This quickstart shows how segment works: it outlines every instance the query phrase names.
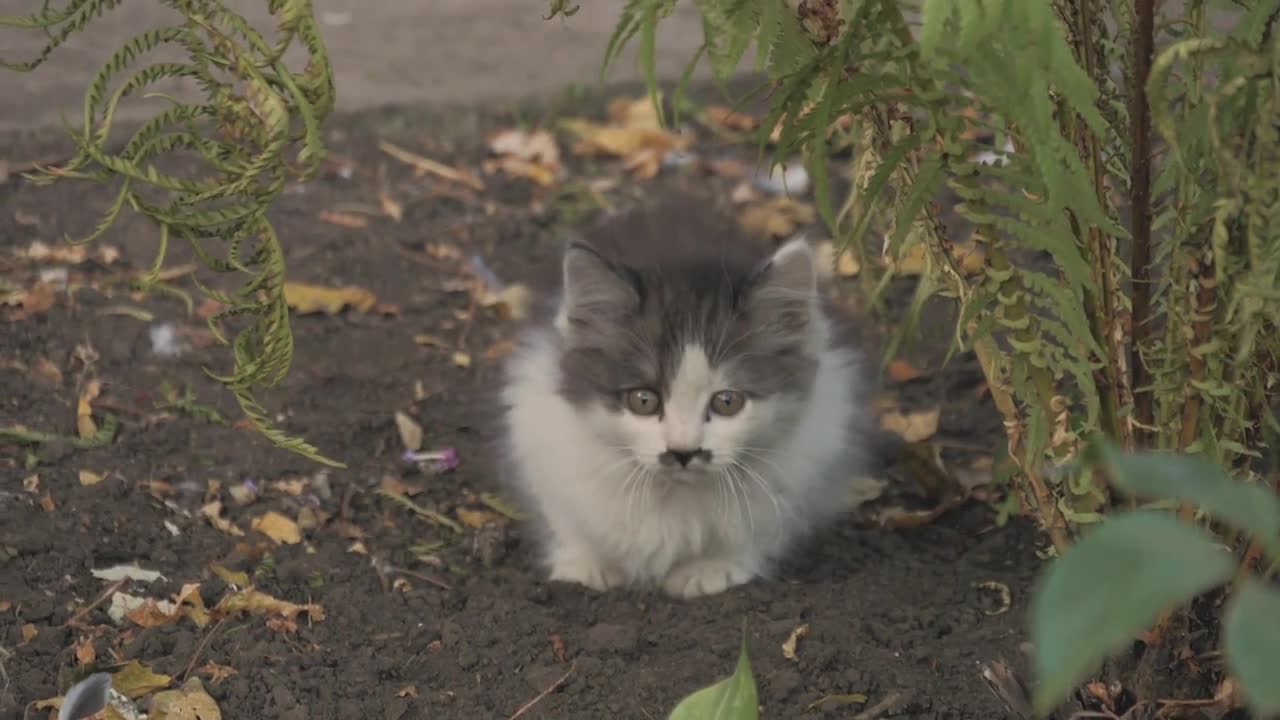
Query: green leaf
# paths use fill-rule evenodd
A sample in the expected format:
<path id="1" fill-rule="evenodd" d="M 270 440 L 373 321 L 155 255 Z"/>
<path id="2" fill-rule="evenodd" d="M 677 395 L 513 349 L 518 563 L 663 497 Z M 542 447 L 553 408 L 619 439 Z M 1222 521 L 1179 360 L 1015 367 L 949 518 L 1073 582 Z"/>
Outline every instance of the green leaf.
<path id="1" fill-rule="evenodd" d="M 1234 480 L 1216 464 L 1200 456 L 1156 453 L 1125 454 L 1109 443 L 1104 442 L 1095 447 L 1103 460 L 1112 469 L 1113 484 L 1128 494 L 1161 499 L 1175 499 L 1197 505 L 1239 530 L 1247 532 L 1273 550 L 1280 549 L 1280 501 L 1268 488 Z"/>
<path id="2" fill-rule="evenodd" d="M 1221 550 L 1211 536 L 1162 512 L 1142 511 L 1115 517 L 1082 534 L 1080 541 L 1047 569 L 1034 591 L 1031 610 L 1031 638 L 1034 649 L 1033 661 L 1038 681 L 1034 699 L 1037 710 L 1044 714 L 1054 707 L 1107 657 L 1125 646 L 1138 633 L 1152 624 L 1161 612 L 1184 603 L 1207 590 L 1230 579 L 1236 567 L 1230 554 Z"/>
<path id="3" fill-rule="evenodd" d="M 738 662 L 734 674 L 713 685 L 697 691 L 683 699 L 670 714 L 668 720 L 756 720 L 758 716 L 757 689 L 751 670 L 747 652 L 746 634 L 744 629 Z"/>
<path id="4" fill-rule="evenodd" d="M 1280 592 L 1259 582 L 1250 580 L 1242 583 L 1229 603 L 1224 616 L 1223 641 L 1228 669 L 1241 683 L 1247 705 L 1259 716 L 1270 716 L 1280 711 L 1280 623 L 1275 622 L 1280 616 Z"/>

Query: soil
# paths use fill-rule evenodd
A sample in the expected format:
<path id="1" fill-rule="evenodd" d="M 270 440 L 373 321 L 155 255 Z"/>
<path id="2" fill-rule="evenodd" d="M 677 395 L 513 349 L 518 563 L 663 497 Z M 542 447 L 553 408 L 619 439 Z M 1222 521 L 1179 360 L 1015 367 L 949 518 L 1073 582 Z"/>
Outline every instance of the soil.
<path id="1" fill-rule="evenodd" d="M 479 167 L 487 132 L 560 114 L 600 115 L 603 97 L 567 106 L 387 109 L 337 117 L 329 123 L 330 161 L 321 176 L 287 191 L 271 214 L 285 246 L 290 280 L 368 289 L 383 307 L 293 317 L 294 363 L 281 385 L 260 394 L 273 417 L 349 467 L 329 470 L 276 447 L 242 425 L 231 397 L 202 370 L 225 371 L 229 356 L 174 294 L 134 295 L 113 280 L 150 266 L 157 231 L 128 214 L 89 249 L 91 259 L 69 266 L 74 293 L 59 293 L 48 311 L 26 315 L 7 307 L 0 350 L 0 423 L 74 437 L 78 393 L 96 378 L 103 391 L 92 403 L 99 424 L 109 412 L 120 420 L 113 443 L 81 450 L 66 441 L 0 447 L 0 718 L 21 718 L 29 703 L 57 695 L 93 667 L 109 669 L 134 659 L 179 681 L 196 675 L 227 718 L 509 718 L 535 699 L 523 718 L 664 718 L 682 696 L 731 672 L 745 624 L 763 717 L 1013 718 L 980 676 L 985 664 L 1003 660 L 1021 672 L 1029 587 L 1039 566 L 1036 535 L 1017 519 L 998 527 L 994 509 L 973 497 L 914 527 L 874 528 L 852 517 L 796 555 L 780 577 L 691 602 L 638 591 L 592 592 L 546 581 L 532 564 L 523 526 L 497 514 L 456 534 L 376 492 L 380 488 L 406 493 L 415 505 L 465 520 L 486 509 L 480 495 L 500 492 L 491 458 L 495 421 L 481 401 L 497 382 L 501 351 L 516 326 L 457 291 L 460 265 L 444 248 L 479 257 L 504 282 L 523 281 L 554 269 L 561 228 L 581 215 L 565 195 L 494 174 L 480 193 L 414 173 L 376 148 L 381 139 L 452 165 Z M 84 234 L 111 200 L 107 189 L 71 183 L 39 188 L 13 175 L 0 189 L 0 281 L 23 289 L 48 266 L 22 257 L 35 240 L 58 246 L 63 233 Z M 939 368 L 947 331 L 941 326 L 909 359 L 927 375 L 895 389 L 904 402 L 941 404 L 944 453 L 983 455 L 999 441 L 999 425 L 967 356 Z M 107 590 L 165 600 L 191 582 L 208 608 L 232 590 L 212 566 L 250 573 L 255 589 L 281 600 L 320 605 L 324 616 L 270 617 L 237 614 L 201 627 L 188 618 L 149 627 L 109 619 Z M 617 162 L 581 159 L 566 154 L 573 178 L 623 179 L 607 195 L 618 203 L 665 188 L 724 202 L 737 182 L 692 165 L 668 168 L 646 183 L 627 180 Z M 428 474 L 403 462 L 394 412 L 409 414 L 424 429 L 424 448 L 455 448 L 461 464 L 451 472 Z M 250 524 L 270 511 L 304 521 L 301 542 L 276 544 Z M 41 133 L 5 138 L 0 155 L 16 161 L 64 151 Z M 133 562 L 164 577 L 114 586 L 91 571 Z M 750 163 L 752 150 L 702 133 L 696 150 L 707 157 L 734 155 Z M 168 322 L 188 348 L 177 357 L 156 354 L 151 331 Z M 163 407 L 162 383 L 191 391 L 201 406 Z M 214 526 L 200 510 L 215 499 L 240 536 Z M 381 190 L 404 208 L 400 221 L 377 213 Z M 323 210 L 365 217 L 364 228 L 322 220 Z M 789 660 L 781 645 L 800 626 L 808 627 Z M 93 253 L 108 245 L 121 253 L 108 265 Z M 886 444 L 887 478 L 901 453 Z M 172 285 L 194 294 L 191 276 L 180 276 Z M 216 408 L 229 422 L 217 423 L 197 407 Z M 443 339 L 444 349 L 420 342 L 424 334 Z M 168 268 L 190 259 L 177 247 Z M 460 350 L 472 359 L 464 369 L 453 358 Z"/>

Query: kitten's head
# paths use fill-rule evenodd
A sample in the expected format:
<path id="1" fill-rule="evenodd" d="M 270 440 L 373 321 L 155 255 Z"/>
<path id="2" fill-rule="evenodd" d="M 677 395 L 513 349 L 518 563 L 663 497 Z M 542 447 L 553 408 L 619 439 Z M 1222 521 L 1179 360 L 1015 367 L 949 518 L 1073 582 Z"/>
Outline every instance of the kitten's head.
<path id="1" fill-rule="evenodd" d="M 649 265 L 619 262 L 580 242 L 568 246 L 563 261 L 563 295 L 556 324 L 563 339 L 560 394 L 591 418 L 602 439 L 650 469 L 673 478 L 695 480 L 701 473 L 722 472 L 727 465 L 767 462 L 773 447 L 784 437 L 812 387 L 827 328 L 819 313 L 815 258 L 805 241 L 792 241 L 761 261 L 744 258 L 742 252 L 698 253 Z"/>

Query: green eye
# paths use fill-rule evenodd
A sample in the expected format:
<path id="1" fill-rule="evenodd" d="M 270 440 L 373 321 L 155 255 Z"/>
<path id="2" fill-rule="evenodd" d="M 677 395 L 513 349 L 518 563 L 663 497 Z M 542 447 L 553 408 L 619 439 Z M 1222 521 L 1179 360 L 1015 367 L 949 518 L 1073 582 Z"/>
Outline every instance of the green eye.
<path id="1" fill-rule="evenodd" d="M 661 402 L 659 396 L 655 391 L 645 388 L 629 390 L 624 397 L 624 404 L 629 411 L 638 416 L 650 416 L 655 414 L 661 409 Z"/>
<path id="2" fill-rule="evenodd" d="M 710 402 L 710 412 L 723 417 L 731 417 L 739 413 L 745 405 L 745 396 L 740 391 L 725 390 L 714 393 Z"/>

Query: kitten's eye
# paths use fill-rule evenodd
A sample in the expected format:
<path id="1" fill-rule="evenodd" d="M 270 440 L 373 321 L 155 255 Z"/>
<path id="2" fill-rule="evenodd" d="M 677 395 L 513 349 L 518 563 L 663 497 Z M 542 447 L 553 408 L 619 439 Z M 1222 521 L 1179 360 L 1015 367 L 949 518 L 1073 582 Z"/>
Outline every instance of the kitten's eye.
<path id="1" fill-rule="evenodd" d="M 729 390 L 716 392 L 711 398 L 710 407 L 711 411 L 715 414 L 724 417 L 730 417 L 735 415 L 740 412 L 745 404 L 745 397 L 741 392 Z"/>
<path id="2" fill-rule="evenodd" d="M 629 390 L 624 397 L 624 403 L 629 411 L 638 416 L 650 416 L 658 412 L 661 406 L 660 398 L 656 392 L 644 388 Z"/>

